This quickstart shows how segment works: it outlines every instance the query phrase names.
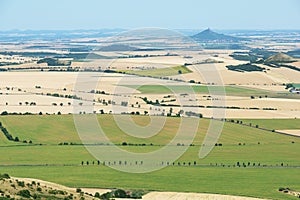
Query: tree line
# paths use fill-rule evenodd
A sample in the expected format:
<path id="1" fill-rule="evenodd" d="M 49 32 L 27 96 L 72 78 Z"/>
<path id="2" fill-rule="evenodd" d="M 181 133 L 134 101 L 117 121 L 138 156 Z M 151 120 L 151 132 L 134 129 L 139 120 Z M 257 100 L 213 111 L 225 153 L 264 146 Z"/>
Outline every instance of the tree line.
<path id="1" fill-rule="evenodd" d="M 11 141 L 16 142 L 20 142 L 20 139 L 17 137 L 13 137 L 3 125 L 1 121 L 0 123 L 0 128 L 3 133 L 8 140 Z M 27 141 L 25 140 L 23 140 L 23 143 L 27 143 Z M 30 143 L 32 143 L 31 139 L 28 143 L 32 144 Z"/>

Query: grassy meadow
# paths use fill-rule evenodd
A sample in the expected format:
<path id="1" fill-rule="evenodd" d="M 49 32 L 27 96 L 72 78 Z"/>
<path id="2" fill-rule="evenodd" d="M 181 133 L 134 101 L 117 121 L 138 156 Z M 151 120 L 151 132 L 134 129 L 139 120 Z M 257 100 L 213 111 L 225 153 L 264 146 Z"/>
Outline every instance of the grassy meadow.
<path id="1" fill-rule="evenodd" d="M 144 70 L 119 70 L 119 72 L 122 72 L 128 74 L 132 74 L 142 76 L 160 77 L 168 76 L 172 76 L 180 74 L 192 73 L 190 72 L 193 72 L 186 67 L 184 66 L 176 66 L 174 67 L 170 67 L 154 69 Z"/>
<path id="2" fill-rule="evenodd" d="M 260 94 L 262 91 L 254 89 L 250 89 L 246 88 L 231 86 L 223 86 L 225 87 L 219 86 L 215 86 L 195 85 L 188 86 L 186 85 L 169 85 L 165 86 L 161 85 L 144 85 L 140 86 L 130 85 L 125 85 L 128 87 L 135 88 L 144 94 L 148 94 L 155 93 L 159 94 L 174 93 L 172 92 L 179 93 L 185 93 L 188 91 L 192 91 L 196 93 L 200 93 L 207 94 L 211 91 L 216 91 L 216 92 L 224 90 L 227 94 L 237 94 L 241 95 L 256 94 Z"/>
<path id="3" fill-rule="evenodd" d="M 253 168 L 243 169 L 245 168 L 217 168 L 183 167 L 170 167 L 150 173 L 144 174 L 130 174 L 113 170 L 108 167 L 98 166 L 51 166 L 45 167 L 39 166 L 31 167 L 26 165 L 21 167 L 1 167 L 0 170 L 19 177 L 37 177 L 41 179 L 59 183 L 73 187 L 89 187 L 137 189 L 164 191 L 199 192 L 246 196 L 267 198 L 272 199 L 296 199 L 295 197 L 277 192 L 278 188 L 282 186 L 288 186 L 294 189 L 300 189 L 299 184 L 299 169 Z"/>
<path id="4" fill-rule="evenodd" d="M 143 94 L 161 94 L 184 93 L 188 93 L 193 92 L 203 94 L 217 94 L 231 96 L 251 97 L 252 96 L 255 98 L 263 97 L 276 98 L 283 98 L 300 99 L 299 95 L 292 94 L 288 92 L 277 92 L 259 89 L 255 89 L 246 87 L 224 85 L 226 86 L 202 85 L 191 85 L 189 86 L 185 85 L 124 85 L 124 86 L 136 89 Z"/>
<path id="5" fill-rule="evenodd" d="M 197 134 L 191 146 L 178 160 L 174 166 L 170 166 L 158 171 L 142 174 L 130 174 L 114 170 L 107 166 L 92 164 L 96 160 L 85 148 L 81 143 L 80 139 L 76 132 L 72 115 L 34 115 L 30 116 L 1 116 L 0 121 L 14 137 L 18 137 L 22 140 L 32 140 L 33 144 L 27 144 L 20 142 L 9 142 L 1 132 L 0 137 L 0 173 L 8 173 L 12 176 L 37 178 L 74 187 L 90 187 L 140 189 L 166 191 L 197 192 L 215 193 L 258 197 L 274 199 L 294 199 L 294 197 L 277 192 L 278 187 L 288 187 L 300 191 L 300 144 L 300 139 L 233 123 L 226 122 L 218 142 L 223 146 L 216 146 L 210 154 L 203 159 L 199 159 L 198 154 L 210 122 L 210 119 L 192 119 L 200 120 Z M 158 149 L 169 142 L 175 135 L 179 123 L 181 119 L 173 117 L 167 118 L 164 128 L 156 135 L 146 139 L 137 138 L 125 134 L 114 121 L 112 115 L 97 115 L 99 123 L 110 140 L 118 145 L 124 142 L 135 144 L 145 143 L 147 146 L 120 146 L 120 148 L 134 152 L 150 152 Z M 287 120 L 257 120 L 251 123 L 275 127 L 296 127 L 300 120 L 291 119 Z M 149 116 L 131 116 L 135 123 L 145 127 L 150 121 Z M 233 167 L 237 162 L 244 163 L 250 162 L 251 166 L 243 167 Z M 183 166 L 182 163 L 194 162 L 198 162 L 198 166 Z M 82 161 L 89 161 L 90 165 L 81 166 Z M 75 145 L 58 145 L 63 142 L 77 144 Z M 177 162 L 181 162 L 181 166 L 177 166 Z M 285 167 L 280 167 L 282 162 Z M 186 142 L 183 137 L 182 143 Z M 251 165 L 255 163 L 255 168 Z M 261 166 L 257 168 L 259 162 Z"/>
<path id="6" fill-rule="evenodd" d="M 259 125 L 260 127 L 272 130 L 275 129 L 275 130 L 286 129 L 300 129 L 300 119 L 243 119 L 242 121 L 245 123 L 249 124 L 251 123 L 254 125 Z"/>

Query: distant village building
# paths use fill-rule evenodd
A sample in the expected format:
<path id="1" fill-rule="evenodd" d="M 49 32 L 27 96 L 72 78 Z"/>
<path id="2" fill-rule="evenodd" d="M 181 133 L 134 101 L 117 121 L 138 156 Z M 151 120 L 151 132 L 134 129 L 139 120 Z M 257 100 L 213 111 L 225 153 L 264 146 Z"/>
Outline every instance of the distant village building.
<path id="1" fill-rule="evenodd" d="M 300 94 L 300 88 L 295 88 L 293 89 L 290 90 L 291 93 Z"/>

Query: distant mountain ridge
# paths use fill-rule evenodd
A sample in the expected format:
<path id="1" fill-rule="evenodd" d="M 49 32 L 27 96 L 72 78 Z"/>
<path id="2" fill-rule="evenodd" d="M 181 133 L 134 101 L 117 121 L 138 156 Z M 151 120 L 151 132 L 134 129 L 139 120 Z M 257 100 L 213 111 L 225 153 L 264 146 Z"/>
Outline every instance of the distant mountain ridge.
<path id="1" fill-rule="evenodd" d="M 241 38 L 230 36 L 223 34 L 217 33 L 208 28 L 208 29 L 205 30 L 192 36 L 193 39 L 197 41 L 204 42 L 211 42 L 215 41 L 220 42 L 237 42 L 242 41 L 247 39 Z"/>

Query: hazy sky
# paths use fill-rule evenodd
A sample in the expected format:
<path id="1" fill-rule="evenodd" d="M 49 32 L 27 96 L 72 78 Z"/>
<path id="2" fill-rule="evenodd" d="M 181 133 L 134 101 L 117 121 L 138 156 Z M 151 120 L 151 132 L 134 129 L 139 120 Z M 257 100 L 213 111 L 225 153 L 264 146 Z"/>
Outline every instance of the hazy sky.
<path id="1" fill-rule="evenodd" d="M 300 0 L 210 0 L 206 1 L 200 0 L 107 0 L 22 0 L 0 0 L 0 30 L 21 29 L 89 29 L 112 28 L 129 28 L 156 27 L 176 29 L 201 29 L 209 27 L 216 29 L 300 29 Z"/>

